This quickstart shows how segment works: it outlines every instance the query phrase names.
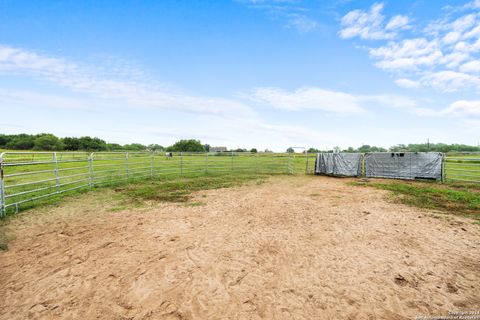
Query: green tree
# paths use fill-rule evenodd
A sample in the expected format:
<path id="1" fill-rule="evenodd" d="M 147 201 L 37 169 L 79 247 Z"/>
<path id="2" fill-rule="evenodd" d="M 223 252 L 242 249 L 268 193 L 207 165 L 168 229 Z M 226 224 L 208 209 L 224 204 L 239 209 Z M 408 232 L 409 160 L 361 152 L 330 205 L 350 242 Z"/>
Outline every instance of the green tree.
<path id="1" fill-rule="evenodd" d="M 143 151 L 147 149 L 148 148 L 144 145 L 137 143 L 133 143 L 131 144 L 127 144 L 123 146 L 123 150 L 124 149 L 128 151 Z"/>
<path id="2" fill-rule="evenodd" d="M 354 153 L 358 151 L 352 147 L 348 147 L 348 148 L 342 151 L 343 152 L 350 153 Z"/>
<path id="3" fill-rule="evenodd" d="M 362 153 L 371 152 L 371 146 L 369 145 L 362 145 L 362 146 L 358 148 L 358 151 Z"/>
<path id="4" fill-rule="evenodd" d="M 36 137 L 34 141 L 34 143 L 33 150 L 53 151 L 63 150 L 63 144 L 62 140 L 52 134 L 41 134 Z"/>
<path id="5" fill-rule="evenodd" d="M 294 153 L 295 152 L 293 148 L 289 147 L 286 151 L 288 153 Z"/>
<path id="6" fill-rule="evenodd" d="M 256 148 L 253 148 L 249 151 L 252 153 L 257 153 L 258 152 Z"/>
<path id="7" fill-rule="evenodd" d="M 119 151 L 123 150 L 123 149 L 122 145 L 115 143 L 107 143 L 107 150 L 110 151 Z"/>
<path id="8" fill-rule="evenodd" d="M 88 136 L 84 136 L 79 138 L 80 144 L 80 149 L 82 150 L 95 151 L 102 151 L 107 150 L 107 145 L 105 141 L 96 137 L 92 138 Z"/>
<path id="9" fill-rule="evenodd" d="M 202 144 L 199 140 L 192 139 L 186 140 L 183 139 L 178 141 L 174 144 L 166 149 L 166 151 L 181 152 L 204 152 L 205 150 L 204 146 Z"/>
<path id="10" fill-rule="evenodd" d="M 10 141 L 6 144 L 6 148 L 8 149 L 19 150 L 30 150 L 33 148 L 34 144 L 35 136 L 26 134 L 17 134 L 19 135 L 14 135 Z"/>
<path id="11" fill-rule="evenodd" d="M 153 151 L 163 151 L 165 148 L 162 146 L 158 144 L 151 144 L 148 146 L 148 150 Z"/>
<path id="12" fill-rule="evenodd" d="M 7 144 L 11 141 L 12 137 L 10 135 L 0 134 L 0 148 L 5 148 Z"/>
<path id="13" fill-rule="evenodd" d="M 75 137 L 67 137 L 63 138 L 64 149 L 67 150 L 72 151 L 76 151 L 80 149 L 81 145 L 79 139 Z"/>
<path id="14" fill-rule="evenodd" d="M 403 144 L 397 144 L 397 145 L 390 147 L 389 150 L 393 152 L 405 151 L 407 150 L 407 146 Z"/>

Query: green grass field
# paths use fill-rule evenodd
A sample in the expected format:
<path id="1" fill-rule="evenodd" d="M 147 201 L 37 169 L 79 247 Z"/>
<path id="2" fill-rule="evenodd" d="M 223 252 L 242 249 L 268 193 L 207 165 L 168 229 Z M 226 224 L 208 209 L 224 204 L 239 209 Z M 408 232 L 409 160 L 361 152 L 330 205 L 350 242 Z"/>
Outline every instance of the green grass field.
<path id="1" fill-rule="evenodd" d="M 380 182 L 373 180 L 368 182 L 356 181 L 348 183 L 353 186 L 373 187 L 379 189 L 391 191 L 392 201 L 417 207 L 437 210 L 449 214 L 462 215 L 474 219 L 476 224 L 480 224 L 480 184 L 464 183 L 450 183 L 448 182 L 444 183 L 413 181 L 403 181 L 393 180 Z"/>

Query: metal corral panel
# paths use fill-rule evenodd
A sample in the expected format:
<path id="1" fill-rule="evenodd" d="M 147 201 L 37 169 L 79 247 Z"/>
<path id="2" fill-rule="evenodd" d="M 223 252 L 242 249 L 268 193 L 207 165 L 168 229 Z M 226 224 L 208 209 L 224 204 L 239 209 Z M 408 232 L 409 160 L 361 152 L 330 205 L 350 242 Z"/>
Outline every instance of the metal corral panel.
<path id="1" fill-rule="evenodd" d="M 362 172 L 362 159 L 363 155 L 360 153 L 319 153 L 316 160 L 315 173 L 320 174 L 326 174 L 344 176 L 361 176 Z"/>
<path id="2" fill-rule="evenodd" d="M 430 179 L 441 180 L 442 176 L 442 166 L 443 154 L 436 152 L 393 152 L 389 153 L 369 153 L 365 154 L 364 162 L 365 168 L 365 177 L 372 177 L 395 178 L 402 179 L 415 179 L 419 178 L 424 179 Z"/>

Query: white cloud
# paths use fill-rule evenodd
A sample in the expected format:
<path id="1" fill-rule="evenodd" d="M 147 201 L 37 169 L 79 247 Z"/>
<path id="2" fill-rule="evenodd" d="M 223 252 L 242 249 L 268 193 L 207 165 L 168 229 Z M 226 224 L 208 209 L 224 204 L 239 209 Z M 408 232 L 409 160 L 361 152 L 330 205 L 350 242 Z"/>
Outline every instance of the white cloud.
<path id="1" fill-rule="evenodd" d="M 480 61 L 478 60 L 473 60 L 461 65 L 459 69 L 461 72 L 468 73 L 480 73 Z"/>
<path id="2" fill-rule="evenodd" d="M 346 15 L 342 21 L 342 31 L 341 36 L 345 38 L 356 36 L 365 39 L 390 40 L 378 46 L 373 46 L 368 49 L 369 54 L 375 65 L 379 68 L 394 74 L 397 85 L 410 88 L 416 88 L 420 85 L 448 91 L 475 90 L 480 91 L 480 62 L 480 15 L 477 11 L 471 12 L 464 12 L 477 6 L 478 2 L 473 2 L 466 6 L 459 7 L 440 18 L 428 24 L 427 28 L 411 27 L 408 18 L 400 15 L 394 16 L 383 30 L 383 18 L 381 14 L 382 4 L 375 4 L 369 13 L 359 10 L 355 10 Z M 395 26 L 399 29 L 410 28 L 415 32 L 415 36 L 405 37 L 396 40 L 390 32 L 387 32 Z M 344 27 L 346 22 L 359 26 L 357 20 L 361 21 L 366 27 L 351 30 Z M 372 37 L 367 35 L 372 34 L 371 29 L 385 36 Z M 402 80 L 406 78 L 410 81 Z"/>
<path id="3" fill-rule="evenodd" d="M 451 44 L 455 43 L 461 38 L 461 34 L 458 32 L 453 31 L 448 33 L 443 37 L 443 42 L 447 44 Z"/>
<path id="4" fill-rule="evenodd" d="M 23 91 L 0 90 L 0 100 L 3 104 L 42 106 L 57 108 L 93 109 L 98 108 L 104 108 L 109 105 L 120 105 L 130 108 L 145 108 L 170 110 L 193 114 L 221 117 L 230 121 L 260 121 L 259 116 L 250 106 L 237 100 L 214 97 L 198 97 L 168 90 L 161 86 L 148 84 L 141 79 L 129 77 L 121 79 L 110 74 L 105 75 L 96 68 L 12 47 L 0 46 L 0 72 L 10 74 L 38 78 L 69 89 L 74 92 L 88 94 L 80 99 L 75 99 Z M 355 115 L 366 113 L 370 103 L 382 104 L 401 107 L 410 112 L 415 112 L 415 102 L 402 97 L 394 96 L 364 96 L 314 87 L 305 87 L 291 92 L 276 88 L 257 88 L 247 97 L 251 100 L 263 103 L 278 109 L 293 111 L 316 110 L 338 115 Z M 130 74 L 119 69 L 115 74 Z"/>
<path id="5" fill-rule="evenodd" d="M 438 111 L 432 109 L 426 108 L 418 107 L 418 102 L 411 98 L 399 95 L 385 94 L 381 95 L 360 96 L 358 100 L 368 105 L 375 104 L 383 108 L 390 107 L 406 111 L 412 114 L 420 116 L 437 116 L 439 115 Z"/>
<path id="6" fill-rule="evenodd" d="M 458 18 L 451 23 L 445 25 L 446 30 L 451 29 L 460 34 L 462 34 L 467 31 L 469 30 L 476 25 L 477 14 L 468 14 Z"/>
<path id="7" fill-rule="evenodd" d="M 480 88 L 480 77 L 474 76 L 464 73 L 452 71 L 446 71 L 430 72 L 423 76 L 421 81 L 424 85 L 428 85 L 440 90 L 452 92 L 455 91 L 475 88 L 476 89 Z"/>
<path id="8" fill-rule="evenodd" d="M 388 39 L 392 39 L 397 35 L 397 31 L 400 30 L 409 28 L 409 19 L 407 16 L 399 15 L 393 16 L 385 26 L 384 22 L 385 18 L 382 12 L 384 5 L 381 3 L 374 3 L 369 11 L 361 10 L 354 10 L 347 13 L 341 20 L 341 24 L 342 28 L 340 32 L 340 36 L 345 39 L 356 37 L 360 37 L 362 39 L 379 40 Z"/>
<path id="9" fill-rule="evenodd" d="M 0 73 L 38 79 L 69 89 L 66 95 L 52 95 L 28 91 L 0 90 L 0 105 L 11 113 L 18 108 L 38 113 L 51 108 L 65 109 L 72 113 L 84 109 L 91 113 L 101 111 L 107 113 L 122 107 L 125 111 L 143 108 L 142 113 L 148 113 L 147 109 L 183 112 L 182 121 L 167 122 L 153 128 L 138 122 L 125 124 L 121 122 L 104 129 L 100 119 L 93 117 L 92 122 L 87 124 L 89 134 L 96 134 L 116 142 L 155 141 L 160 136 L 169 143 L 173 143 L 172 139 L 183 137 L 187 138 L 194 137 L 237 148 L 239 143 L 249 141 L 252 146 L 275 148 L 279 151 L 281 146 L 295 145 L 297 141 L 328 144 L 332 141 L 342 141 L 338 137 L 330 136 L 299 126 L 266 122 L 249 106 L 237 100 L 214 97 L 200 97 L 169 91 L 158 85 L 153 86 L 136 79 L 120 79 L 106 75 L 95 67 L 82 65 L 65 60 L 15 48 L 3 46 L 0 50 Z M 62 135 L 85 135 L 85 126 L 63 125 L 65 124 L 49 125 L 49 119 L 44 119 L 42 127 L 51 127 L 52 132 Z M 118 125 L 118 132 L 111 129 Z M 194 132 L 192 132 L 192 120 L 194 124 Z M 158 132 L 161 127 L 164 133 Z"/>
<path id="10" fill-rule="evenodd" d="M 476 24 L 476 14 L 466 13 L 462 11 L 460 16 L 453 14 L 448 14 L 440 18 L 429 23 L 423 31 L 426 34 L 436 37 L 440 36 L 445 35 L 452 32 L 459 34 L 461 38 L 464 32 L 466 32 Z"/>
<path id="11" fill-rule="evenodd" d="M 407 16 L 399 15 L 395 15 L 397 16 L 392 17 L 389 21 L 385 28 L 386 30 L 390 30 L 405 29 L 409 28 L 409 23 L 410 21 L 408 17 Z"/>
<path id="12" fill-rule="evenodd" d="M 421 83 L 417 81 L 409 79 L 403 78 L 399 78 L 401 79 L 396 79 L 395 82 L 397 85 L 405 88 L 416 89 L 420 87 L 421 87 Z"/>
<path id="13" fill-rule="evenodd" d="M 379 95 L 356 95 L 343 92 L 328 90 L 316 87 L 304 87 L 291 92 L 275 88 L 258 88 L 251 94 L 250 98 L 255 101 L 280 109 L 290 111 L 319 110 L 336 115 L 349 116 L 364 114 L 368 113 L 373 107 L 386 108 L 394 108 L 404 110 L 415 115 L 428 116 L 437 116 L 439 113 L 431 109 L 417 107 L 417 101 L 410 98 L 398 95 L 385 94 Z"/>
<path id="14" fill-rule="evenodd" d="M 369 11 L 359 10 L 354 10 L 347 13 L 341 20 L 342 29 L 340 32 L 340 36 L 346 39 L 348 38 L 359 37 L 363 39 L 388 39 L 393 38 L 393 34 L 385 32 L 383 25 L 384 16 L 381 13 L 384 5 L 380 3 L 376 3 L 371 7 Z"/>
<path id="15" fill-rule="evenodd" d="M 470 59 L 470 55 L 462 52 L 451 52 L 451 53 L 444 55 L 439 61 L 439 63 L 444 65 L 446 69 L 453 69 L 457 68 L 460 64 Z"/>
<path id="16" fill-rule="evenodd" d="M 12 47 L 2 46 L 0 50 L 0 73 L 9 76 L 32 78 L 53 84 L 57 93 L 59 87 L 69 89 L 60 95 L 4 89 L 0 89 L 0 103 L 3 114 L 22 114 L 26 110 L 33 115 L 24 121 L 32 132 L 39 129 L 36 121 L 44 112 L 48 113 L 50 108 L 63 109 L 55 110 L 56 114 L 68 114 L 68 118 L 85 114 L 77 110 L 85 110 L 98 116 L 89 117 L 88 123 L 80 120 L 75 120 L 58 123 L 55 116 L 42 118 L 41 127 L 48 127 L 50 131 L 62 136 L 88 134 L 101 136 L 108 140 L 122 143 L 135 141 L 173 143 L 173 139 L 193 137 L 232 147 L 247 146 L 266 147 L 281 151 L 285 146 L 298 145 L 299 141 L 313 145 L 339 143 L 347 144 L 349 140 L 343 138 L 338 134 L 327 135 L 323 132 L 306 128 L 300 125 L 276 123 L 270 123 L 264 120 L 248 105 L 237 99 L 228 99 L 216 97 L 197 97 L 166 89 L 160 85 L 152 85 L 140 75 L 132 76 L 128 66 L 123 71 L 120 63 L 114 72 L 105 72 L 95 66 L 76 63 L 67 60 Z M 281 105 L 281 99 L 276 101 L 276 105 L 302 110 L 307 107 L 308 101 L 315 103 L 314 110 L 344 114 L 365 112 L 350 95 L 319 89 L 316 94 L 323 93 L 322 97 L 300 90 L 288 98 L 286 93 L 287 104 Z M 134 114 L 138 110 L 142 115 L 133 123 L 115 114 Z M 148 119 L 148 115 L 160 115 L 156 110 L 162 110 L 161 125 L 151 126 L 156 120 Z M 27 131 L 23 128 L 13 128 L 11 132 Z M 175 112 L 182 112 L 181 121 L 172 121 L 180 117 Z M 257 99 L 267 92 L 259 90 Z M 106 123 L 105 114 L 110 114 Z M 328 106 L 329 101 L 336 105 Z M 277 89 L 277 94 L 283 93 Z"/>
<path id="17" fill-rule="evenodd" d="M 292 92 L 287 91 L 275 88 L 257 88 L 253 93 L 251 97 L 255 101 L 267 104 L 275 108 L 291 111 L 314 110 L 320 110 L 341 115 L 349 115 L 363 113 L 367 111 L 360 106 L 356 98 L 352 95 L 341 92 L 332 91 L 319 88 L 313 88 L 301 88 Z"/>
<path id="18" fill-rule="evenodd" d="M 288 24 L 287 22 L 287 27 L 291 27 L 297 29 L 299 32 L 304 33 L 309 32 L 318 27 L 318 23 L 314 20 L 307 17 L 303 15 L 296 14 L 292 14 L 290 18 Z"/>
<path id="19" fill-rule="evenodd" d="M 442 111 L 443 114 L 451 114 L 457 116 L 469 117 L 474 116 L 479 116 L 480 118 L 480 100 L 460 100 L 453 103 L 447 108 Z"/>
<path id="20" fill-rule="evenodd" d="M 463 7 L 469 9 L 474 8 L 472 9 L 480 8 L 480 0 L 476 0 L 472 1 L 468 3 Z"/>
<path id="21" fill-rule="evenodd" d="M 230 147 L 236 147 L 237 141 L 255 141 L 257 147 L 285 146 L 292 145 L 297 141 L 304 141 L 329 145 L 333 142 L 348 144 L 351 139 L 342 140 L 341 132 L 328 136 L 323 132 L 306 128 L 300 125 L 289 125 L 265 122 L 245 100 L 194 96 L 171 90 L 167 90 L 164 86 L 151 84 L 134 70 L 130 70 L 128 66 L 123 71 L 121 62 L 115 72 L 107 72 L 94 66 L 77 63 L 67 60 L 12 47 L 0 46 L 0 73 L 38 79 L 69 89 L 70 94 L 60 96 L 24 91 L 0 90 L 0 104 L 6 111 L 29 108 L 33 110 L 48 108 L 62 108 L 73 114 L 79 109 L 85 109 L 89 111 L 109 111 L 120 106 L 129 112 L 138 108 L 143 108 L 142 113 L 148 114 L 147 109 L 158 116 L 154 111 L 160 109 L 162 116 L 170 111 L 183 112 L 182 121 L 168 121 L 153 129 L 144 128 L 142 123 L 136 122 L 139 131 L 126 132 L 123 128 L 135 126 L 128 123 L 116 123 L 118 130 L 124 132 L 119 135 L 110 129 L 105 138 L 112 140 L 118 135 L 122 141 L 134 142 L 135 137 L 148 137 L 148 141 L 155 141 L 156 136 L 162 135 L 171 139 L 182 137 L 193 137 L 207 139 L 213 143 L 224 143 Z M 421 108 L 416 100 L 404 96 L 384 94 L 380 95 L 360 95 L 314 87 L 304 87 L 290 91 L 269 87 L 255 89 L 246 97 L 275 109 L 298 112 L 310 110 L 323 113 L 345 116 L 356 116 L 370 114 L 383 108 L 395 108 L 415 115 L 428 116 L 448 115 L 453 114 L 463 117 L 477 112 L 474 107 L 452 104 L 449 109 L 440 112 L 426 108 Z M 61 124 L 63 135 L 80 134 L 85 130 L 84 123 L 76 129 L 71 124 Z M 99 117 L 95 128 L 88 129 L 102 136 L 103 124 Z M 414 80 L 402 78 L 398 82 L 414 86 Z M 49 124 L 47 118 L 43 126 L 55 128 L 56 124 Z M 157 127 L 162 127 L 163 133 L 159 132 Z M 189 119 L 190 123 L 184 123 L 185 118 Z M 195 128 L 192 134 L 192 122 Z M 228 136 L 223 135 L 228 131 Z"/>
<path id="22" fill-rule="evenodd" d="M 213 97 L 197 97 L 179 92 L 170 91 L 159 85 L 152 85 L 137 79 L 120 79 L 99 73 L 97 70 L 61 59 L 50 57 L 21 49 L 4 46 L 0 46 L 0 72 L 4 73 L 36 77 L 70 89 L 76 92 L 85 93 L 102 99 L 119 100 L 132 106 L 141 107 L 169 109 L 188 113 L 209 114 L 220 116 L 229 116 L 234 115 L 244 117 L 254 116 L 254 111 L 249 107 L 233 100 Z"/>
<path id="23" fill-rule="evenodd" d="M 437 41 L 429 41 L 424 38 L 415 38 L 413 39 L 408 39 L 397 42 L 390 42 L 387 46 L 370 49 L 370 56 L 378 60 L 377 66 L 383 69 L 392 70 L 405 69 L 410 70 L 415 69 L 420 66 L 430 66 L 436 64 L 442 57 L 442 53 L 439 49 Z"/>

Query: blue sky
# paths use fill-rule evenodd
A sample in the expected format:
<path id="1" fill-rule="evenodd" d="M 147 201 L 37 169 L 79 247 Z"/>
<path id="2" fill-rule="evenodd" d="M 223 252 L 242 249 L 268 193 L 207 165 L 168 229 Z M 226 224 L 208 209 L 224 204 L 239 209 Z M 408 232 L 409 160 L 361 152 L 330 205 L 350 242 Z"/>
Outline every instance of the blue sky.
<path id="1" fill-rule="evenodd" d="M 211 145 L 280 150 L 293 146 L 325 148 L 367 145 L 389 146 L 400 143 L 436 142 L 476 144 L 480 141 L 480 1 L 327 1 L 313 0 L 155 1 L 40 1 L 0 0 L 0 133 L 31 133 L 50 132 L 60 136 L 98 136 L 110 142 L 169 145 L 181 138 L 195 138 Z"/>

